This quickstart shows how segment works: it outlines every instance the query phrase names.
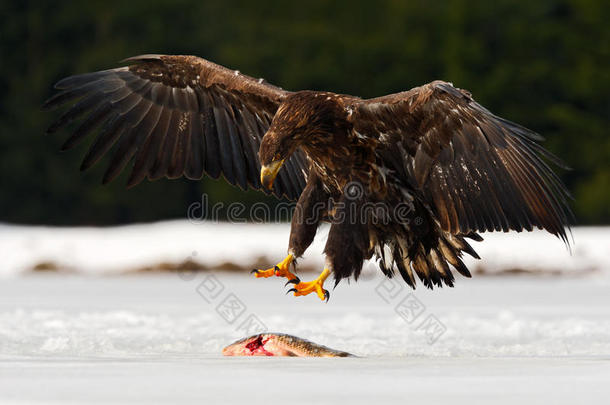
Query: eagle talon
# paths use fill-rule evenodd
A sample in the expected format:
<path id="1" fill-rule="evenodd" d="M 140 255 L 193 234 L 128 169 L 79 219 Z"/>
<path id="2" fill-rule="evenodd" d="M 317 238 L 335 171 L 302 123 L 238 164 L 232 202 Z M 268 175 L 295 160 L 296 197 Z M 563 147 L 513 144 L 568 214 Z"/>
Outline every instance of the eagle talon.
<path id="1" fill-rule="evenodd" d="M 330 294 L 327 290 L 323 288 L 323 285 L 330 272 L 328 269 L 324 269 L 320 276 L 314 280 L 309 282 L 301 282 L 299 279 L 299 282 L 295 284 L 294 288 L 289 289 L 286 293 L 293 292 L 295 296 L 303 296 L 315 292 L 322 301 L 329 302 Z M 289 280 L 287 284 L 296 280 Z"/>
<path id="2" fill-rule="evenodd" d="M 299 278 L 297 276 L 296 278 L 288 280 L 285 284 L 286 287 L 289 284 L 295 284 L 295 285 L 300 283 L 301 282 Z"/>
<path id="3" fill-rule="evenodd" d="M 270 277 L 274 275 L 274 269 L 270 269 L 264 270 L 255 269 L 251 271 L 251 275 L 252 273 L 254 274 L 256 278 L 266 278 Z"/>
<path id="4" fill-rule="evenodd" d="M 251 273 L 254 273 L 256 278 L 267 278 L 272 276 L 283 277 L 290 279 L 290 280 L 299 278 L 292 273 L 289 269 L 294 260 L 293 254 L 289 254 L 285 259 L 273 267 L 265 270 L 254 269 Z"/>

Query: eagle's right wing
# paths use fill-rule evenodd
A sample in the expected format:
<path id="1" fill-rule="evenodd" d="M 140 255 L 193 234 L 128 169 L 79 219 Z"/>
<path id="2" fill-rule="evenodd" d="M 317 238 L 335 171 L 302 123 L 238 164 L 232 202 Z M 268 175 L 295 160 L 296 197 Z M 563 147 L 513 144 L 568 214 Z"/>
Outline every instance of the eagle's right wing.
<path id="1" fill-rule="evenodd" d="M 222 174 L 228 182 L 246 189 L 250 187 L 268 192 L 260 183 L 259 145 L 279 105 L 288 93 L 282 89 L 194 56 L 143 55 L 127 59 L 129 66 L 69 77 L 58 82 L 55 86 L 59 91 L 45 103 L 45 107 L 53 108 L 69 102 L 74 104 L 49 128 L 48 133 L 55 132 L 81 116 L 86 117 L 64 144 L 62 149 L 70 149 L 101 126 L 81 166 L 81 171 L 91 167 L 114 146 L 112 157 L 104 176 L 104 184 L 116 177 L 129 162 L 133 160 L 133 167 L 127 184 L 131 187 L 146 178 L 153 180 L 163 177 L 176 178 L 183 175 L 191 179 L 200 179 L 205 173 L 215 179 Z M 274 185 L 273 194 L 296 200 L 304 187 L 307 171 L 304 157 L 296 152 L 284 165 Z"/>

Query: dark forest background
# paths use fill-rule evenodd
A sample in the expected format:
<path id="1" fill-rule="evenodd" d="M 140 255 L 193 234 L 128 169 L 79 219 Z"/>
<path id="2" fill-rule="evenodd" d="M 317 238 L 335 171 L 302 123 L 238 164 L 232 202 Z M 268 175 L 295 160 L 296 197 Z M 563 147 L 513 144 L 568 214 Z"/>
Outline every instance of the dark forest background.
<path id="1" fill-rule="evenodd" d="M 40 105 L 51 93 L 53 83 L 68 75 L 109 68 L 125 57 L 146 53 L 195 54 L 291 90 L 307 89 L 328 90 L 368 97 L 404 90 L 439 78 L 471 91 L 476 99 L 495 113 L 537 131 L 547 138 L 545 146 L 563 159 L 572 170 L 559 172 L 575 198 L 573 206 L 579 224 L 610 223 L 610 2 L 606 0 L 539 1 L 519 2 L 512 0 L 480 1 L 335 1 L 313 0 L 292 3 L 281 1 L 185 1 L 132 0 L 126 1 L 1 1 L 0 10 L 0 222 L 59 224 L 111 224 L 185 217 L 188 206 L 207 192 L 211 203 L 243 200 L 250 204 L 259 201 L 274 201 L 260 193 L 240 191 L 219 181 L 160 180 L 125 190 L 125 175 L 106 186 L 100 186 L 104 164 L 84 174 L 77 171 L 87 145 L 64 153 L 57 152 L 65 136 L 44 136 L 45 129 L 58 114 L 40 111 Z"/>

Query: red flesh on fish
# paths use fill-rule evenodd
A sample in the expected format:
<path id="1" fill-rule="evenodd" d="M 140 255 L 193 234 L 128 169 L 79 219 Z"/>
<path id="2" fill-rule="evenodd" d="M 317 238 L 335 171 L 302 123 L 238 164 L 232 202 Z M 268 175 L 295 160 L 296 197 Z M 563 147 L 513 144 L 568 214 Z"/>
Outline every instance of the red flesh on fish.
<path id="1" fill-rule="evenodd" d="M 259 335 L 258 338 L 245 345 L 245 348 L 250 351 L 251 355 L 257 355 L 274 356 L 274 354 L 266 350 L 265 349 L 264 345 L 267 343 L 268 339 L 264 340 L 263 339 L 262 335 Z"/>

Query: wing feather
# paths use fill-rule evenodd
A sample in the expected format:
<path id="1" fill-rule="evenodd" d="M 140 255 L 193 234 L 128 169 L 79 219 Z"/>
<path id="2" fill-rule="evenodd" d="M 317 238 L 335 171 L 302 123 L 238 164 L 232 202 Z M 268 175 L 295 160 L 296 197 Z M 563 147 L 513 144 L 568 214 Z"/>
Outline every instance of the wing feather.
<path id="1" fill-rule="evenodd" d="M 245 163 L 246 156 L 243 150 L 239 132 L 235 124 L 235 118 L 226 111 L 228 110 L 224 110 L 224 116 L 228 129 L 228 133 L 230 134 L 231 148 L 233 155 L 232 159 L 236 185 L 238 185 L 243 190 L 247 189 L 247 171 Z"/>
<path id="2" fill-rule="evenodd" d="M 232 162 L 233 154 L 231 141 L 228 136 L 222 136 L 222 134 L 228 133 L 228 128 L 225 117 L 224 110 L 218 107 L 214 107 L 213 110 L 217 133 L 217 138 L 219 141 L 219 149 L 221 157 L 222 172 L 226 180 L 235 186 L 235 179 Z"/>
<path id="3" fill-rule="evenodd" d="M 189 152 L 189 140 L 191 120 L 189 119 L 190 113 L 179 111 L 178 127 L 176 129 L 176 135 L 174 141 L 173 148 L 168 149 L 169 162 L 167 172 L 167 177 L 171 179 L 179 178 L 183 175 Z"/>
<path id="4" fill-rule="evenodd" d="M 237 122 L 237 126 L 242 143 L 244 155 L 246 156 L 248 182 L 256 188 L 260 187 L 260 168 L 257 164 L 258 160 L 257 154 L 260 146 L 258 140 L 253 131 L 250 123 L 252 119 L 250 111 L 247 108 L 243 107 L 241 115 L 234 111 Z"/>
<path id="5" fill-rule="evenodd" d="M 162 139 L 160 148 L 156 152 L 156 158 L 154 161 L 149 173 L 149 180 L 155 180 L 164 177 L 164 176 L 169 178 L 170 174 L 168 170 L 173 152 L 177 141 L 180 122 L 182 114 L 179 110 L 172 109 L 168 124 L 167 130 L 161 137 Z"/>
<path id="6" fill-rule="evenodd" d="M 128 181 L 128 187 L 134 186 L 147 177 L 152 178 L 151 170 L 157 158 L 159 150 L 169 127 L 172 111 L 158 107 L 160 110 L 159 117 L 149 136 L 143 143 L 136 156 L 132 172 Z"/>
<path id="7" fill-rule="evenodd" d="M 138 147 L 141 142 L 141 138 L 147 138 L 158 120 L 160 109 L 151 102 L 144 99 L 139 105 L 141 113 L 141 117 L 136 125 L 135 125 L 122 136 L 118 142 L 112 159 L 103 177 L 103 184 L 107 183 L 116 177 L 135 153 Z"/>
<path id="8" fill-rule="evenodd" d="M 191 124 L 190 129 L 191 133 L 189 138 L 190 144 L 190 154 L 188 154 L 185 171 L 185 176 L 190 179 L 199 179 L 203 176 L 204 170 L 205 148 L 203 133 L 203 127 L 202 116 L 196 112 L 192 112 L 190 115 Z"/>

